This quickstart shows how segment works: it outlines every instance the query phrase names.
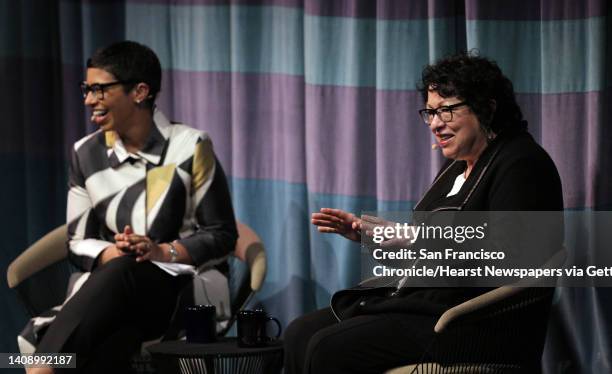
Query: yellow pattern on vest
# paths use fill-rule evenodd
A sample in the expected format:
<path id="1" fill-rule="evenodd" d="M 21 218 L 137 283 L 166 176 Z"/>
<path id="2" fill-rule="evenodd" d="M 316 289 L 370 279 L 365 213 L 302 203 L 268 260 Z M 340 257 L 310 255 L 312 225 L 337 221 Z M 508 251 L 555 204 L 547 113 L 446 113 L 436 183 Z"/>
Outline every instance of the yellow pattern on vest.
<path id="1" fill-rule="evenodd" d="M 176 168 L 176 163 L 170 164 L 154 168 L 148 171 L 146 181 L 146 210 L 147 214 L 151 211 L 157 202 L 170 185 Z"/>
<path id="2" fill-rule="evenodd" d="M 192 171 L 192 192 L 195 192 L 208 178 L 214 164 L 214 159 L 211 141 L 208 138 L 196 144 L 193 158 Z"/>

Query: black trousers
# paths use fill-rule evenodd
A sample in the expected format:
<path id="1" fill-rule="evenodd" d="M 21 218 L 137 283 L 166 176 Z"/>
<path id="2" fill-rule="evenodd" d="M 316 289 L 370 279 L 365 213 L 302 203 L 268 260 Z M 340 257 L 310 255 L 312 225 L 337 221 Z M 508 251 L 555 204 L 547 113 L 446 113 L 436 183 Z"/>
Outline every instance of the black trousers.
<path id="1" fill-rule="evenodd" d="M 338 322 L 329 307 L 303 316 L 295 320 L 288 326 L 284 335 L 285 353 L 285 374 L 323 374 L 332 373 L 336 374 L 349 373 L 353 374 L 366 373 L 378 374 L 395 367 L 418 362 L 422 357 L 434 335 L 434 326 L 437 320 L 434 316 L 393 313 L 361 315 Z"/>
<path id="2" fill-rule="evenodd" d="M 51 352 L 76 353 L 77 371 L 69 369 L 70 373 L 81 372 L 85 373 L 120 372 L 128 372 L 130 357 L 140 349 L 141 342 L 158 338 L 166 331 L 175 308 L 178 294 L 192 276 L 172 276 L 150 262 L 137 263 L 133 257 L 124 256 L 112 260 L 94 270 L 78 292 L 66 303 L 45 334 L 37 348 L 37 352 L 46 353 Z"/>

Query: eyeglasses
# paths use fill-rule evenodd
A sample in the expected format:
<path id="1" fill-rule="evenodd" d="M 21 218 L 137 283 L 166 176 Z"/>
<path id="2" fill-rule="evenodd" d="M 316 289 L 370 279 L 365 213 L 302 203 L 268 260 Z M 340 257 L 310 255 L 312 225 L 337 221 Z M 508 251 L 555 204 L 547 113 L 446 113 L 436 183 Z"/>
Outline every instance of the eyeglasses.
<path id="1" fill-rule="evenodd" d="M 127 81 L 115 81 L 111 82 L 102 84 L 95 84 L 89 85 L 84 82 L 80 83 L 80 87 L 84 100 L 90 92 L 95 96 L 97 100 L 104 100 L 104 93 L 107 88 L 117 85 L 124 84 L 129 84 L 133 82 Z"/>
<path id="2" fill-rule="evenodd" d="M 440 120 L 445 123 L 452 121 L 453 117 L 453 110 L 458 107 L 469 104 L 465 101 L 446 106 L 442 106 L 436 109 L 422 109 L 418 111 L 421 117 L 425 123 L 429 125 L 433 121 L 434 115 L 437 115 Z"/>

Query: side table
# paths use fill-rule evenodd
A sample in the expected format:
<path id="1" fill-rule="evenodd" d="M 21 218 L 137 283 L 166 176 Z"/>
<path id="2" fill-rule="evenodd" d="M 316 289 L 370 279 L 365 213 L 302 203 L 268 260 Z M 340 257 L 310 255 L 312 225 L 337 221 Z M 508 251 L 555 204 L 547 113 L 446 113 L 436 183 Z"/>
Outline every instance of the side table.
<path id="1" fill-rule="evenodd" d="M 188 343 L 184 340 L 163 342 L 145 348 L 151 353 L 154 367 L 158 373 L 204 374 L 279 374 L 282 368 L 283 360 L 283 352 L 282 341 L 278 340 L 271 343 L 267 347 L 249 348 L 238 347 L 236 338 L 221 338 L 217 342 L 204 344 Z"/>

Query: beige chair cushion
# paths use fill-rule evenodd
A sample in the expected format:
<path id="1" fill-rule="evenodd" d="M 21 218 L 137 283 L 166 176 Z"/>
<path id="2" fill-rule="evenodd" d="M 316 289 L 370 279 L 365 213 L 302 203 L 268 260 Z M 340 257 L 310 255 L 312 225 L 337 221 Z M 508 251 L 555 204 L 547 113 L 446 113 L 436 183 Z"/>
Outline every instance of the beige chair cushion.
<path id="1" fill-rule="evenodd" d="M 417 365 L 408 365 L 406 366 L 398 367 L 387 371 L 383 374 L 411 374 L 416 369 Z"/>
<path id="2" fill-rule="evenodd" d="M 12 262 L 7 270 L 7 281 L 9 288 L 13 288 L 33 274 L 62 259 L 67 256 L 67 230 L 66 225 L 62 225 L 53 230 L 34 243 Z"/>
<path id="3" fill-rule="evenodd" d="M 486 368 L 476 368 L 472 366 L 464 365 L 449 366 L 443 367 L 435 363 L 424 363 L 420 365 L 415 364 L 399 367 L 387 371 L 383 374 L 441 374 L 445 373 L 460 374 L 482 374 L 505 373 L 517 373 L 516 369 Z"/>
<path id="4" fill-rule="evenodd" d="M 248 226 L 240 222 L 237 222 L 239 236 L 234 253 L 234 255 L 241 260 L 246 262 L 251 274 L 251 289 L 254 291 L 258 291 L 261 287 L 265 278 L 266 270 L 266 259 L 265 250 L 262 242 L 258 235 Z"/>

